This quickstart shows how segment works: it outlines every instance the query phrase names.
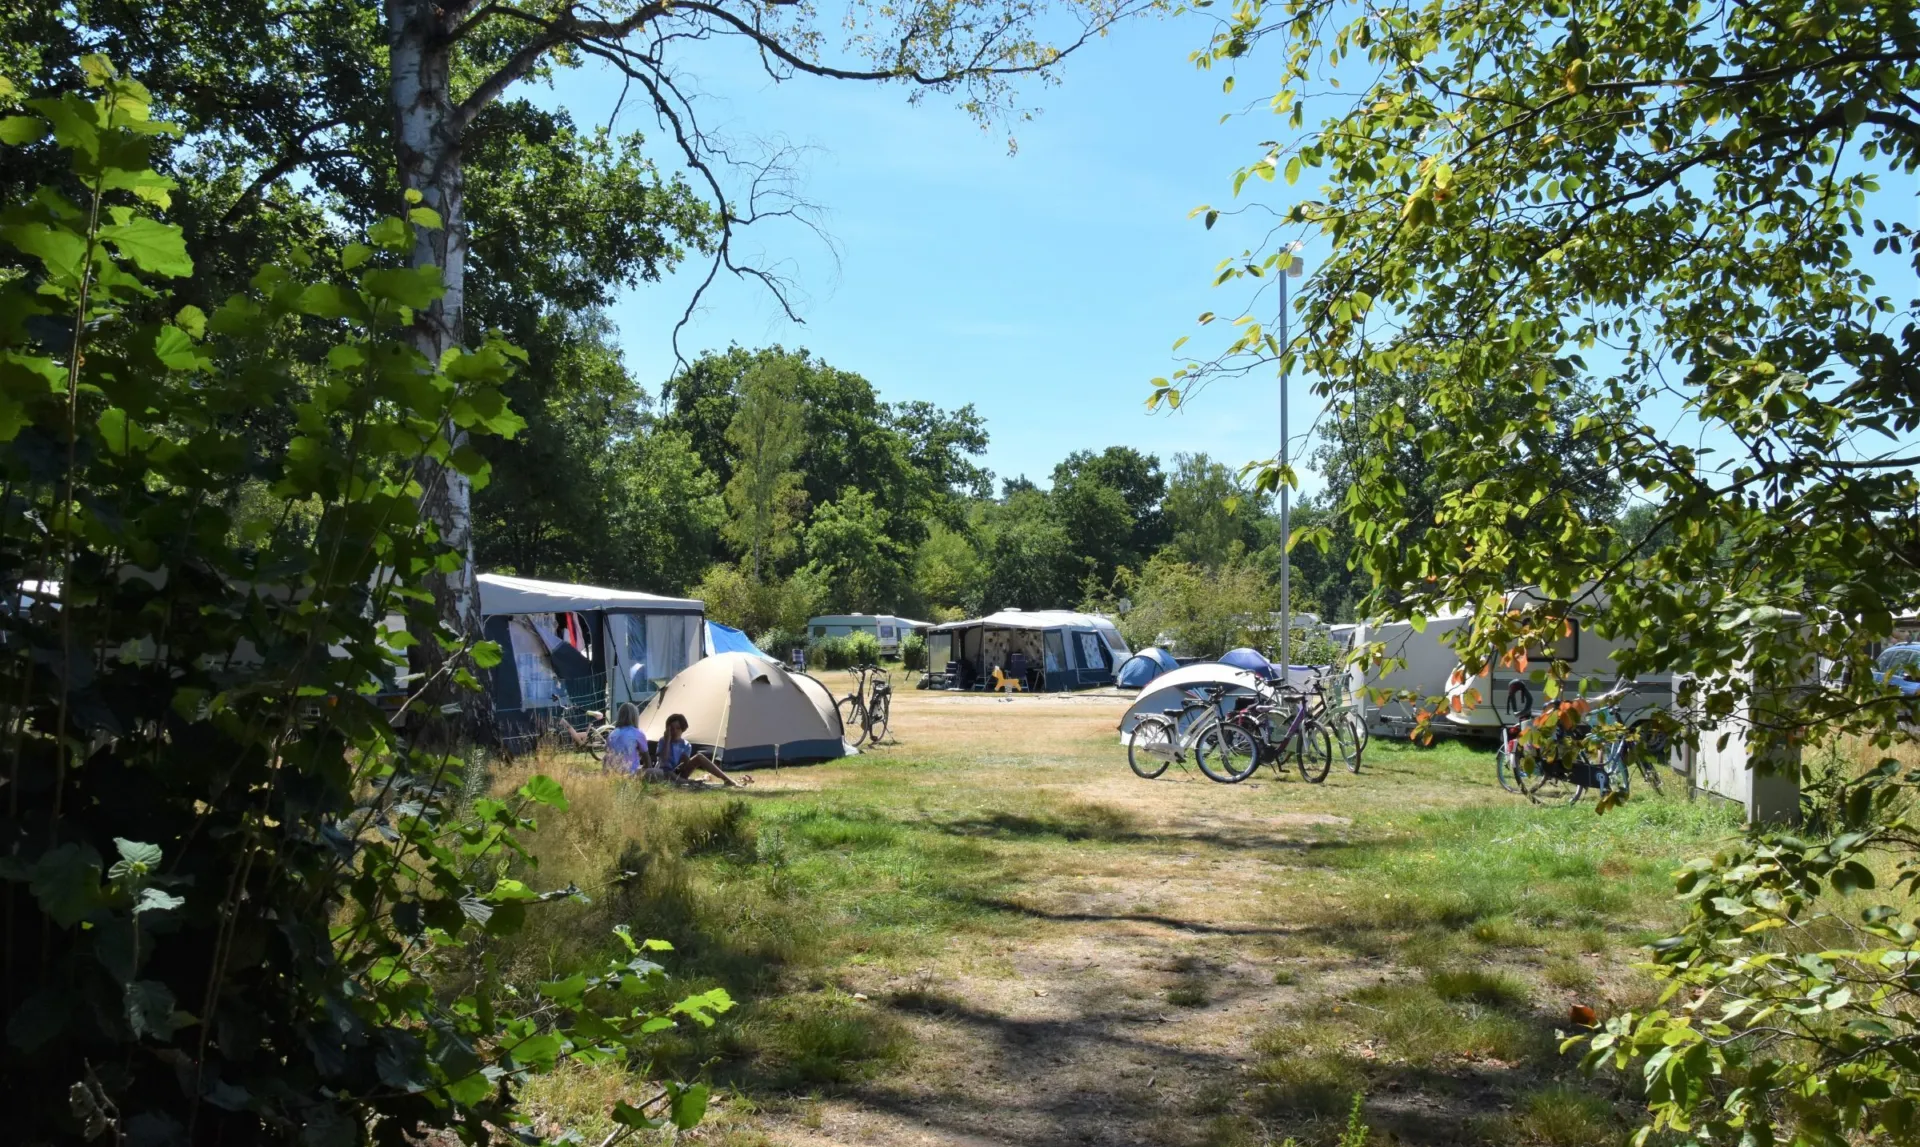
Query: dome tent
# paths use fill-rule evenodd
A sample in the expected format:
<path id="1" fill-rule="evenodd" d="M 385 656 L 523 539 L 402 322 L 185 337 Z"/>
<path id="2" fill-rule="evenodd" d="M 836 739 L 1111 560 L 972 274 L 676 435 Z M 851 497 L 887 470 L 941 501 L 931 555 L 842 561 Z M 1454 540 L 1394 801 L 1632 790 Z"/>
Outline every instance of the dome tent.
<path id="1" fill-rule="evenodd" d="M 1229 651 L 1218 658 L 1219 663 L 1235 667 L 1256 674 L 1264 679 L 1271 680 L 1276 674 L 1275 667 L 1271 661 L 1259 652 L 1249 647 L 1241 647 Z"/>
<path id="2" fill-rule="evenodd" d="M 1155 646 L 1149 646 L 1141 649 L 1122 664 L 1117 672 L 1117 685 L 1121 688 L 1141 688 L 1160 675 L 1178 669 L 1178 664 L 1171 654 Z"/>
<path id="3" fill-rule="evenodd" d="M 651 743 L 663 737 L 667 718 L 675 712 L 688 718 L 687 741 L 711 754 L 724 767 L 823 760 L 848 755 L 842 725 L 831 694 L 820 681 L 756 654 L 725 651 L 698 661 L 674 677 L 641 711 L 639 726 Z"/>

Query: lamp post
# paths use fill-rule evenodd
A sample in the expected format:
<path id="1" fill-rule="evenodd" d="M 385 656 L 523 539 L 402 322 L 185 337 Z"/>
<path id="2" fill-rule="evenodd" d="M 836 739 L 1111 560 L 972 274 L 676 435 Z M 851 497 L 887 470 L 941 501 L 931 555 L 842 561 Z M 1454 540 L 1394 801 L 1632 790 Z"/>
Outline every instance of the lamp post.
<path id="1" fill-rule="evenodd" d="M 1281 615 L 1281 674 L 1283 683 L 1290 682 L 1291 650 L 1290 539 L 1290 488 L 1284 477 L 1290 454 L 1288 399 L 1288 373 L 1285 355 L 1289 339 L 1288 280 L 1303 275 L 1304 262 L 1294 253 L 1300 245 L 1296 242 L 1287 248 L 1288 263 L 1279 275 L 1279 342 L 1282 356 L 1279 381 L 1280 427 L 1279 463 L 1283 471 L 1280 486 L 1280 512 L 1282 535 L 1282 553 L 1280 569 Z"/>

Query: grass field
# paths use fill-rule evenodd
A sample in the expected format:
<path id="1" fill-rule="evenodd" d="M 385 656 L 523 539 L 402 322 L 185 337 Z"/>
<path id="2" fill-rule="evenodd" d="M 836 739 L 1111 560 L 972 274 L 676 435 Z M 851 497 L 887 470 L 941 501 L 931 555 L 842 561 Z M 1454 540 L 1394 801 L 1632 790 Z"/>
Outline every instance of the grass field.
<path id="1" fill-rule="evenodd" d="M 1633 950 L 1675 919 L 1669 872 L 1737 828 L 1724 806 L 1639 796 L 1618 812 L 1535 807 L 1494 787 L 1489 755 L 1461 744 L 1422 749 L 1376 741 L 1362 776 L 1337 771 L 1322 787 L 1260 776 L 1233 788 L 1174 771 L 1152 783 L 1131 775 L 1114 731 L 1125 696 L 998 697 L 905 692 L 896 706 L 894 742 L 834 765 L 760 772 L 748 791 L 672 791 L 563 770 L 573 808 L 546 820 L 534 842 L 545 886 L 577 882 L 594 900 L 549 912 L 506 958 L 505 973 L 524 983 L 553 974 L 620 923 L 677 945 L 668 963 L 687 988 L 724 984 L 744 1003 L 711 1032 L 682 1032 L 663 1048 L 658 1070 L 710 1076 L 722 1094 L 700 1139 L 725 1144 L 1261 1144 L 1334 1142 L 1358 1093 L 1376 1142 L 1580 1145 L 1619 1142 L 1636 1110 L 1628 1081 L 1583 1079 L 1554 1049 L 1575 1003 L 1605 1012 L 1652 996 Z M 528 1096 L 545 1121 L 598 1142 L 603 1109 L 638 1086 L 618 1071 L 578 1069 L 538 1082 Z"/>

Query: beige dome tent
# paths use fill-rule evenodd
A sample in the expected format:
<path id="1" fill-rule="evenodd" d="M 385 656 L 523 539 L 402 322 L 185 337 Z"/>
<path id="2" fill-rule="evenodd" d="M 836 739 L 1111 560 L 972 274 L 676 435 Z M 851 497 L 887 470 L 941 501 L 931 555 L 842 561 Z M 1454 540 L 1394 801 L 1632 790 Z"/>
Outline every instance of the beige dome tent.
<path id="1" fill-rule="evenodd" d="M 710 752 L 723 767 L 829 759 L 849 754 L 841 722 L 830 692 L 817 679 L 756 655 L 734 652 L 715 654 L 694 663 L 674 677 L 641 711 L 640 727 L 651 743 L 663 736 L 668 715 L 680 713 L 688 720 L 687 741 Z"/>

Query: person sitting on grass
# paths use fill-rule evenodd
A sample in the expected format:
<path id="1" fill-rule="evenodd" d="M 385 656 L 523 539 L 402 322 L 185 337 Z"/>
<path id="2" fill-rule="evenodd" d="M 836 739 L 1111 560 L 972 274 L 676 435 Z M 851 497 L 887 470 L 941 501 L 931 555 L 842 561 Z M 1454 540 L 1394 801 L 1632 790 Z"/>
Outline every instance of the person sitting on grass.
<path id="1" fill-rule="evenodd" d="M 645 735 L 638 727 L 638 707 L 631 702 L 623 702 L 617 710 L 614 730 L 608 735 L 605 759 L 608 770 L 631 775 L 640 773 L 649 757 L 649 746 Z"/>
<path id="2" fill-rule="evenodd" d="M 684 715 L 676 713 L 667 718 L 662 739 L 656 746 L 656 765 L 645 774 L 654 779 L 687 780 L 696 769 L 717 778 L 730 788 L 752 783 L 753 777 L 747 776 L 737 781 L 720 768 L 707 753 L 696 751 L 684 738 L 689 723 Z"/>

